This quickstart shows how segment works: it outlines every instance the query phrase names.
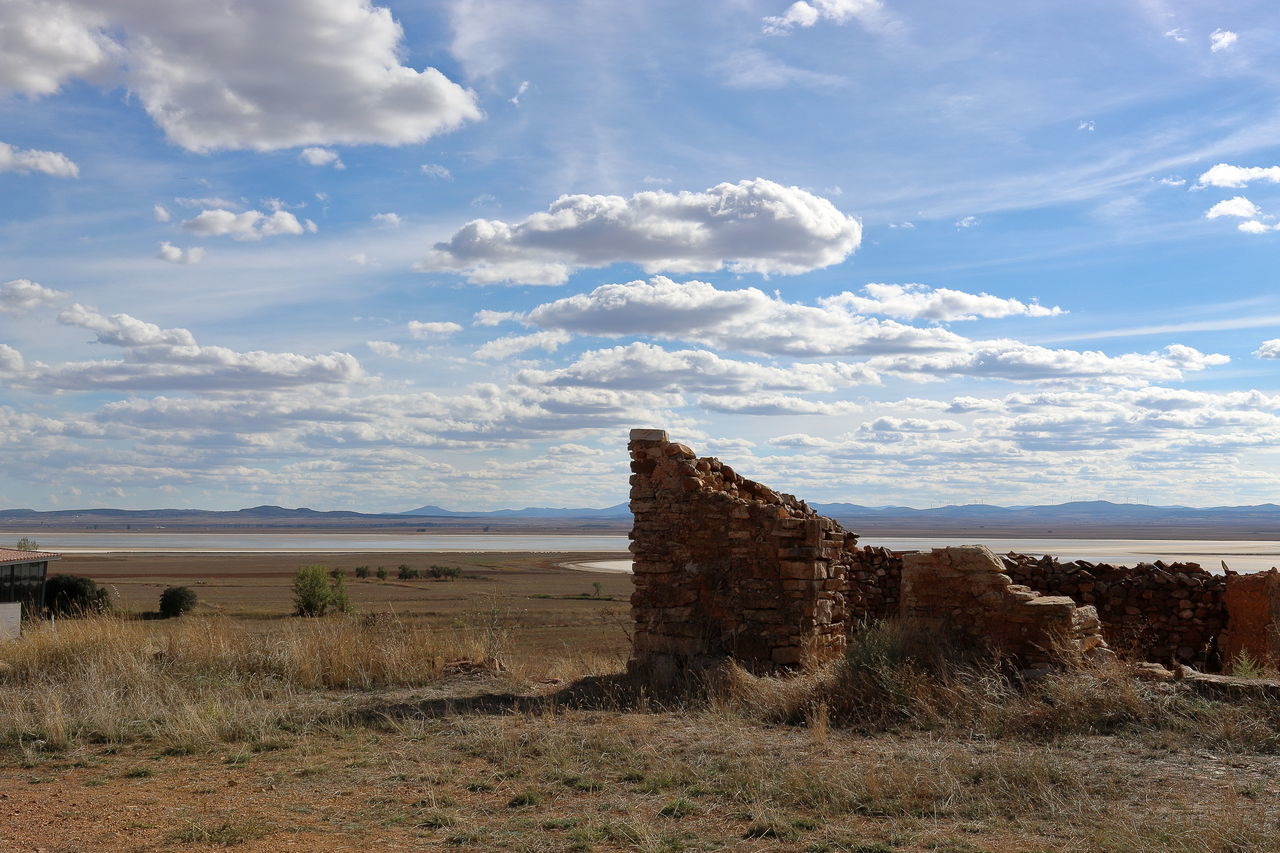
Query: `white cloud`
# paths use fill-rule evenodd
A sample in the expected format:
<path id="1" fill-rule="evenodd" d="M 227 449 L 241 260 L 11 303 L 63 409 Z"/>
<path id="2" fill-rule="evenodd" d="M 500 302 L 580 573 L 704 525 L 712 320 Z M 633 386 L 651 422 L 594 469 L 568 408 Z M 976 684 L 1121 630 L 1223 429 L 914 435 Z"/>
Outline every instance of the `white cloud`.
<path id="1" fill-rule="evenodd" d="M 636 342 L 626 345 L 585 352 L 568 366 L 548 371 L 523 370 L 518 377 L 525 384 L 576 387 L 612 388 L 628 390 L 671 391 L 685 390 L 745 393 L 772 391 L 829 392 L 856 386 L 879 384 L 878 376 L 864 365 L 846 362 L 802 363 L 781 367 L 725 358 L 706 349 L 668 350 L 654 344 Z"/>
<path id="2" fill-rule="evenodd" d="M 647 175 L 642 178 L 642 182 L 647 185 L 665 186 L 670 185 L 673 181 L 673 179 L 666 177 L 658 177 Z"/>
<path id="3" fill-rule="evenodd" d="M 1211 52 L 1218 52 L 1232 47 L 1238 41 L 1238 35 L 1234 32 L 1217 28 L 1209 35 Z"/>
<path id="4" fill-rule="evenodd" d="M 336 151 L 319 147 L 306 147 L 299 153 L 299 160 L 309 165 L 317 167 L 330 166 L 336 169 L 345 169 L 345 165 Z"/>
<path id="5" fill-rule="evenodd" d="M 967 229 L 980 225 L 981 221 L 978 217 L 971 215 L 967 215 L 957 219 L 954 224 L 957 229 Z"/>
<path id="6" fill-rule="evenodd" d="M 1033 317 L 1054 316 L 1065 313 L 1060 307 L 1044 307 L 1035 302 L 1025 303 L 1017 299 L 996 297 L 986 293 L 974 294 L 945 288 L 933 289 L 921 284 L 883 284 L 871 283 L 862 288 L 863 297 L 847 292 L 819 300 L 821 305 L 843 307 L 859 313 L 884 315 L 901 319 L 947 322 L 962 320 L 973 320 L 979 317 L 996 318 L 1019 315 Z"/>
<path id="7" fill-rule="evenodd" d="M 39 308 L 55 304 L 65 298 L 67 294 L 26 279 L 16 279 L 0 284 L 0 313 L 21 316 Z"/>
<path id="8" fill-rule="evenodd" d="M 1187 39 L 1185 32 L 1182 28 L 1176 28 L 1168 30 L 1164 34 L 1164 36 L 1178 42 L 1185 42 Z"/>
<path id="9" fill-rule="evenodd" d="M 835 416 L 847 416 L 857 412 L 860 408 L 857 404 L 847 401 L 827 402 L 817 401 L 781 394 L 750 394 L 746 395 L 703 395 L 697 398 L 697 405 L 706 410 L 735 415 L 778 416 L 812 415 Z"/>
<path id="10" fill-rule="evenodd" d="M 223 209 L 203 211 L 193 218 L 180 223 L 184 230 L 204 236 L 229 236 L 236 241 L 256 241 L 268 236 L 285 235 L 299 235 L 307 231 L 315 232 L 316 228 L 313 222 L 307 220 L 305 226 L 291 212 L 279 210 L 269 215 L 257 210 L 251 210 L 239 213 Z"/>
<path id="11" fill-rule="evenodd" d="M 375 260 L 365 252 L 358 252 L 348 256 L 348 260 L 359 265 L 364 266 L 371 265 Z"/>
<path id="12" fill-rule="evenodd" d="M 125 359 L 66 363 L 53 366 L 29 361 L 15 380 L 29 388 L 46 391 L 115 389 L 152 390 L 171 388 L 248 391 L 259 389 L 284 388 L 316 384 L 346 383 L 363 378 L 363 371 L 354 356 L 337 352 L 311 356 L 257 351 L 239 352 L 220 346 L 200 346 L 190 331 L 182 328 L 165 329 L 125 314 L 106 315 L 77 303 L 59 314 L 58 322 L 94 331 L 96 343 L 125 349 Z"/>
<path id="13" fill-rule="evenodd" d="M 169 210 L 164 205 L 158 204 L 153 205 L 153 216 L 157 222 L 166 223 L 171 221 L 171 215 Z"/>
<path id="14" fill-rule="evenodd" d="M 1269 225 L 1256 220 L 1249 220 L 1238 224 L 1237 229 L 1243 233 L 1252 234 L 1260 234 L 1269 232 L 1273 230 L 1280 230 L 1280 225 Z"/>
<path id="15" fill-rule="evenodd" d="M 372 216 L 372 220 L 377 223 L 385 226 L 394 227 L 398 227 L 402 222 L 401 218 L 397 213 L 391 212 L 386 212 L 382 213 L 377 213 Z"/>
<path id="16" fill-rule="evenodd" d="M 520 319 L 523 315 L 518 312 L 500 311 L 495 311 L 487 309 L 481 309 L 474 314 L 474 325 L 479 326 L 495 326 L 502 323 Z"/>
<path id="17" fill-rule="evenodd" d="M 157 257 L 170 263 L 183 264 L 192 264 L 200 262 L 204 257 L 205 249 L 201 247 L 180 248 L 166 241 L 161 243 Z"/>
<path id="18" fill-rule="evenodd" d="M 1184 186 L 1186 183 L 1186 179 L 1176 176 L 1165 176 L 1157 179 L 1157 183 L 1165 186 L 1176 187 Z"/>
<path id="19" fill-rule="evenodd" d="M 1266 359 L 1280 359 L 1280 338 L 1264 341 L 1257 350 L 1252 353 L 1255 357 Z"/>
<path id="20" fill-rule="evenodd" d="M 878 0 L 798 0 L 788 7 L 782 15 L 764 17 L 762 31 L 769 35 L 778 35 L 786 33 L 796 27 L 805 28 L 812 27 L 820 21 L 828 21 L 838 24 L 843 24 L 855 19 L 867 26 L 881 22 L 883 14 L 883 4 Z"/>
<path id="21" fill-rule="evenodd" d="M 966 339 L 944 329 L 916 327 L 858 316 L 833 303 L 815 307 L 774 299 L 757 289 L 721 290 L 708 283 L 697 281 L 678 283 L 660 275 L 648 281 L 603 285 L 589 292 L 538 305 L 526 315 L 528 323 L 538 326 L 600 336 L 647 335 L 670 339 L 690 340 L 730 350 L 799 356 L 871 354 L 882 352 L 929 351 L 962 347 Z"/>
<path id="22" fill-rule="evenodd" d="M 0 141 L 0 173 L 11 172 L 22 174 L 38 172 L 56 177 L 71 178 L 79 177 L 79 167 L 62 153 L 33 149 L 22 149 Z"/>
<path id="23" fill-rule="evenodd" d="M 1081 120 L 1077 126 L 1077 131 L 1083 131 L 1092 132 L 1096 130 L 1096 123 L 1092 120 Z"/>
<path id="24" fill-rule="evenodd" d="M 529 81 L 525 80 L 520 83 L 516 92 L 509 100 L 511 104 L 518 106 L 520 102 L 520 98 L 528 91 L 530 85 Z"/>
<path id="25" fill-rule="evenodd" d="M 8 0 L 0 25 L 0 87 L 32 96 L 50 95 L 73 77 L 130 90 L 172 141 L 189 150 L 244 149 L 269 150 L 305 145 L 350 144 L 415 144 L 481 117 L 474 94 L 432 68 L 419 71 L 401 64 L 404 34 L 388 9 L 360 0 L 279 0 L 267 3 L 216 4 L 198 0 L 168 0 L 159 4 L 119 0 Z"/>
<path id="26" fill-rule="evenodd" d="M 480 219 L 468 223 L 447 242 L 438 243 L 417 270 L 463 272 L 472 283 L 516 282 L 530 284 L 562 284 L 574 270 L 623 262 L 639 263 L 647 272 L 666 271 L 682 272 L 713 271 L 726 268 L 734 272 L 795 274 L 842 262 L 861 242 L 861 224 L 826 200 L 795 187 L 785 187 L 763 178 L 722 184 L 702 192 L 645 191 L 629 197 L 574 195 L 561 196 L 548 210 L 515 223 Z"/>
<path id="27" fill-rule="evenodd" d="M 1257 206 L 1247 199 L 1241 196 L 1237 196 L 1227 200 L 1221 201 L 1213 205 L 1204 215 L 1208 220 L 1226 216 L 1244 218 L 1252 218 L 1259 215 L 1261 211 Z"/>
<path id="28" fill-rule="evenodd" d="M 1226 188 L 1242 188 L 1254 181 L 1264 181 L 1272 183 L 1280 183 L 1280 166 L 1262 167 L 1243 167 L 1222 163 L 1214 166 L 1199 176 L 1198 185 Z"/>
<path id="29" fill-rule="evenodd" d="M 422 322 L 417 320 L 408 322 L 408 328 L 412 337 L 416 339 L 427 339 L 445 337 L 461 331 L 463 327 L 458 323 L 447 321 Z"/>
<path id="30" fill-rule="evenodd" d="M 477 349 L 474 354 L 478 358 L 486 360 L 501 359 L 533 349 L 540 349 L 551 353 L 570 340 L 572 336 L 565 332 L 553 330 L 521 335 L 507 336 L 490 341 Z"/>
<path id="31" fill-rule="evenodd" d="M 440 164 L 431 163 L 429 164 L 423 164 L 419 167 L 420 173 L 425 176 L 440 180 L 453 180 L 452 172 L 446 167 Z"/>

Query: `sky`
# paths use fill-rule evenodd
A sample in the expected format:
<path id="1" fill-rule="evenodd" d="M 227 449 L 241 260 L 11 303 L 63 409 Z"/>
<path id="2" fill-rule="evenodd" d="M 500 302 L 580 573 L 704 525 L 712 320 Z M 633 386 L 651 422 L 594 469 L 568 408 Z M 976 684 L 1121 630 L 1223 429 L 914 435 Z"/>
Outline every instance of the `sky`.
<path id="1" fill-rule="evenodd" d="M 1039 504 L 1081 499 L 1205 506 L 1280 502 L 1280 7 L 1264 1 L 1056 0 L 1027 4 L 973 0 L 709 0 L 699 3 L 596 0 L 272 0 L 0 0 L 0 508 L 236 508 L 265 504 L 387 513 L 433 503 L 453 509 L 611 505 L 627 500 L 627 431 L 652 426 L 747 475 L 809 500 L 926 507 L 950 503 Z"/>

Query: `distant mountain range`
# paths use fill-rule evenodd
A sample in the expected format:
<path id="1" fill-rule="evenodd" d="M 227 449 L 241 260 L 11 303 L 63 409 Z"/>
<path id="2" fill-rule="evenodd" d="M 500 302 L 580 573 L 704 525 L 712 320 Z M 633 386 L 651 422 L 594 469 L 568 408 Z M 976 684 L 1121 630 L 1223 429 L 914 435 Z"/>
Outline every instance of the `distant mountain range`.
<path id="1" fill-rule="evenodd" d="M 1022 536 L 1148 538 L 1239 538 L 1280 540 L 1280 505 L 1199 507 L 1120 504 L 1103 501 L 1082 501 L 1053 505 L 1005 507 L 985 504 L 951 505 L 926 509 L 897 506 L 871 507 L 848 503 L 811 503 L 811 507 L 861 534 L 936 535 L 974 534 Z M 0 510 L 0 529 L 27 531 L 40 528 L 115 530 L 282 529 L 440 529 L 460 532 L 482 530 L 497 532 L 625 529 L 631 522 L 627 503 L 601 508 L 530 507 L 484 511 L 451 510 L 431 504 L 400 513 L 369 513 L 261 506 L 232 511 L 211 511 L 187 509 L 128 510 L 106 508 L 46 511 L 23 509 Z"/>

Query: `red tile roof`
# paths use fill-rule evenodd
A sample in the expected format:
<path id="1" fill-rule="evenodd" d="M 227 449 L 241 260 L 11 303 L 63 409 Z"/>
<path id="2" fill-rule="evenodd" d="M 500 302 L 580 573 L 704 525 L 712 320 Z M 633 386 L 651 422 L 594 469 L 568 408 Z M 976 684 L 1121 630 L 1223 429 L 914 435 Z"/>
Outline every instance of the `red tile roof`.
<path id="1" fill-rule="evenodd" d="M 13 563 L 36 562 L 60 559 L 61 554 L 50 552 L 17 550 L 0 548 L 0 565 L 5 565 Z"/>

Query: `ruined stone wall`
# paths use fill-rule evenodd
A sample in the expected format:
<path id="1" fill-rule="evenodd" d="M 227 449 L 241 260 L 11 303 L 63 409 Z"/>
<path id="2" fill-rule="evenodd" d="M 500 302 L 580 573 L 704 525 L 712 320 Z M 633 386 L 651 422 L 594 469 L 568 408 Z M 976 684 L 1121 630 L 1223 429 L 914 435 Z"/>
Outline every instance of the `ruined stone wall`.
<path id="1" fill-rule="evenodd" d="M 1227 666 L 1240 661 L 1243 653 L 1255 663 L 1275 668 L 1280 666 L 1280 573 L 1273 567 L 1270 571 L 1247 574 L 1230 573 L 1226 575 L 1223 597 L 1229 617 L 1225 628 L 1219 639 L 1219 648 L 1222 661 Z"/>
<path id="2" fill-rule="evenodd" d="M 847 594 L 849 620 L 851 624 L 873 620 L 882 620 L 896 617 L 899 611 L 903 556 L 883 547 L 866 546 L 850 555 L 845 573 L 849 588 Z"/>
<path id="3" fill-rule="evenodd" d="M 665 671 L 708 664 L 730 656 L 755 669 L 770 669 L 839 654 L 845 643 L 848 583 L 845 576 L 857 538 L 798 500 L 742 477 L 715 458 L 699 458 L 686 446 L 670 442 L 661 430 L 632 430 L 629 448 L 632 456 L 631 501 L 635 590 L 631 599 L 635 625 L 633 663 Z"/>
<path id="4" fill-rule="evenodd" d="M 1209 573 L 1196 564 L 1146 564 L 1130 567 L 1080 561 L 1062 563 L 1048 556 L 1040 559 L 1011 554 L 1002 558 L 1007 572 L 1014 580 L 1044 594 L 1068 596 L 1078 603 L 1095 606 L 1110 647 L 1127 657 L 1163 663 L 1188 663 L 1198 667 L 1217 668 L 1219 661 L 1217 639 L 1229 620 L 1225 601 L 1226 577 Z"/>
<path id="5" fill-rule="evenodd" d="M 1078 606 L 1070 597 L 1043 595 L 1026 586 L 1014 584 L 999 558 L 983 545 L 940 548 L 929 552 L 909 553 L 903 557 L 900 618 L 906 627 L 919 633 L 989 650 L 1014 659 L 1024 667 L 1050 666 L 1061 652 L 1089 653 L 1105 647 L 1098 615 L 1093 606 Z"/>

